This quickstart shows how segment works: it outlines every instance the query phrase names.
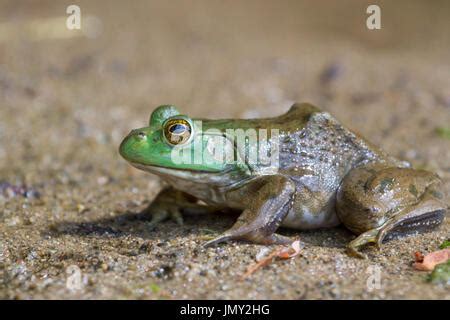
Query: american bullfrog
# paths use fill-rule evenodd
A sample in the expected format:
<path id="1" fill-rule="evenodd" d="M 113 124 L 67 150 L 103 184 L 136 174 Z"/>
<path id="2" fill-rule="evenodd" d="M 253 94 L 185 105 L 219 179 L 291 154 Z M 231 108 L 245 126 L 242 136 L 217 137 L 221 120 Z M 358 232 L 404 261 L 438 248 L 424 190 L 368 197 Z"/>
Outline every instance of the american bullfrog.
<path id="1" fill-rule="evenodd" d="M 348 252 L 359 257 L 365 256 L 359 251 L 365 244 L 374 243 L 379 247 L 385 238 L 405 233 L 431 230 L 443 221 L 447 209 L 440 179 L 436 174 L 423 170 L 412 169 L 409 164 L 388 155 L 342 125 L 331 115 L 310 104 L 297 102 L 283 115 L 274 118 L 213 120 L 191 118 L 180 113 L 174 105 L 159 106 L 151 115 L 148 126 L 131 131 L 120 145 L 120 154 L 134 167 L 157 175 L 167 182 L 168 187 L 161 191 L 146 211 L 152 216 L 151 225 L 168 218 L 182 222 L 180 210 L 205 204 L 215 209 L 233 209 L 242 212 L 232 227 L 216 238 L 206 242 L 205 247 L 229 240 L 244 240 L 260 244 L 288 244 L 293 240 L 276 232 L 279 226 L 301 230 L 335 227 L 341 223 L 358 236 L 347 245 Z"/>

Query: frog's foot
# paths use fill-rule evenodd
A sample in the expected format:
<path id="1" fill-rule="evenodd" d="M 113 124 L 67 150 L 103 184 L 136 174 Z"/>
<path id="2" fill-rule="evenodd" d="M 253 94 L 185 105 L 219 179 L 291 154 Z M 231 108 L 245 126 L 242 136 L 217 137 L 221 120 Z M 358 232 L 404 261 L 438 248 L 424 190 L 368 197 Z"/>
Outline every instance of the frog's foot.
<path id="1" fill-rule="evenodd" d="M 375 243 L 377 240 L 377 235 L 379 234 L 379 230 L 377 229 L 373 229 L 359 235 L 359 236 L 350 242 L 347 246 L 347 251 L 349 255 L 363 259 L 366 258 L 366 255 L 360 252 L 359 249 L 364 246 L 370 243 Z"/>
<path id="2" fill-rule="evenodd" d="M 209 213 L 217 209 L 198 204 L 196 200 L 186 194 L 171 188 L 169 188 L 162 191 L 148 207 L 141 211 L 141 214 L 150 215 L 151 219 L 147 224 L 148 229 L 153 229 L 160 223 L 169 219 L 175 221 L 178 225 L 183 225 L 183 217 L 182 213 L 197 214 L 202 214 Z"/>
<path id="3" fill-rule="evenodd" d="M 429 212 L 420 212 L 420 208 L 416 208 L 416 212 L 409 212 L 414 208 L 408 208 L 407 212 L 400 213 L 389 220 L 379 228 L 373 229 L 363 233 L 349 243 L 347 247 L 347 250 L 350 255 L 360 258 L 365 258 L 367 257 L 358 250 L 368 244 L 374 243 L 379 250 L 383 242 L 388 237 L 395 237 L 399 235 L 407 234 L 413 232 L 423 232 L 431 230 L 438 226 L 443 221 L 445 213 L 445 210 L 441 209 Z"/>
<path id="4" fill-rule="evenodd" d="M 290 204 L 295 191 L 295 187 L 294 183 L 284 176 L 267 176 L 260 179 L 260 187 L 257 192 L 258 196 L 252 204 L 250 204 L 249 208 L 245 209 L 232 228 L 226 231 L 220 236 L 205 243 L 205 247 L 211 246 L 229 240 L 245 240 L 253 243 L 269 245 L 270 244 L 287 244 L 292 242 L 293 240 L 289 238 L 275 233 L 281 222 L 287 214 L 290 208 Z"/>
<path id="5" fill-rule="evenodd" d="M 176 222 L 177 224 L 182 225 L 183 223 L 183 217 L 181 213 L 180 207 L 175 203 L 157 202 L 159 203 L 153 203 L 146 208 L 142 213 L 150 215 L 151 217 L 150 221 L 146 224 L 148 229 L 151 230 L 155 228 L 158 224 L 166 220 L 170 219 Z"/>
<path id="6" fill-rule="evenodd" d="M 370 167 L 364 167 L 356 169 L 353 178 L 352 173 L 344 179 L 337 196 L 337 208 L 338 216 L 345 226 L 360 235 L 348 244 L 348 253 L 360 257 L 365 257 L 358 250 L 367 244 L 373 243 L 380 249 L 383 240 L 400 235 L 429 231 L 435 228 L 443 221 L 447 206 L 443 200 L 443 195 L 438 191 L 442 188 L 440 179 L 435 175 L 425 171 L 402 168 L 378 167 L 374 164 Z"/>

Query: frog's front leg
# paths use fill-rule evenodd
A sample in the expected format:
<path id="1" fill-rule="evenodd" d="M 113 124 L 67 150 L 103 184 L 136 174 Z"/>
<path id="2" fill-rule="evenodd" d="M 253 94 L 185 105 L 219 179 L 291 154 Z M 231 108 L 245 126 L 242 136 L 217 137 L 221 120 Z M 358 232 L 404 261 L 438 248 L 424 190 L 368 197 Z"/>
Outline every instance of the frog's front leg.
<path id="1" fill-rule="evenodd" d="M 149 206 L 142 211 L 141 214 L 150 215 L 152 219 L 148 222 L 147 226 L 151 229 L 164 220 L 171 219 L 180 225 L 184 224 L 183 223 L 182 209 L 184 213 L 186 211 L 200 213 L 204 213 L 211 212 L 213 208 L 198 204 L 198 200 L 194 197 L 188 194 L 170 187 L 169 187 L 162 190 L 156 197 Z"/>
<path id="2" fill-rule="evenodd" d="M 241 198 L 241 201 L 245 201 L 247 205 L 243 212 L 233 226 L 228 230 L 218 237 L 205 243 L 204 246 L 210 246 L 222 242 L 234 239 L 245 240 L 255 243 L 262 244 L 285 244 L 293 242 L 290 238 L 275 233 L 282 221 L 286 216 L 292 204 L 295 191 L 295 183 L 285 176 L 279 175 L 264 176 L 250 183 L 251 186 L 234 191 L 228 196 L 231 198 Z"/>
<path id="3" fill-rule="evenodd" d="M 357 250 L 368 243 L 374 243 L 379 247 L 387 235 L 394 235 L 416 231 L 427 231 L 442 223 L 447 206 L 443 200 L 442 187 L 441 181 L 436 175 L 426 171 L 407 168 L 390 167 L 381 163 L 375 163 L 353 169 L 344 179 L 338 191 L 336 208 L 338 216 L 344 225 L 359 236 L 348 244 L 348 249 L 350 253 L 359 257 L 364 256 Z"/>

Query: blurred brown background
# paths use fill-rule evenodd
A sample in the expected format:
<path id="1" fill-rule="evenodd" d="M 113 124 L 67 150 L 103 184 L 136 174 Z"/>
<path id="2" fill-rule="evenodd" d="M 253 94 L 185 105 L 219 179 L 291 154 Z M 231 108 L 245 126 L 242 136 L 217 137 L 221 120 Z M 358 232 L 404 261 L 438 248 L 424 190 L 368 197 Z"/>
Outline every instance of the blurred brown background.
<path id="1" fill-rule="evenodd" d="M 281 263 L 257 273 L 251 281 L 237 283 L 237 279 L 261 248 L 251 245 L 235 244 L 197 253 L 204 229 L 220 232 L 232 223 L 233 219 L 189 218 L 181 228 L 170 221 L 153 231 L 145 229 L 146 218 L 135 216 L 159 190 L 160 185 L 155 178 L 130 168 L 117 154 L 118 143 L 129 130 L 145 125 L 152 110 L 158 105 L 172 103 L 189 115 L 208 117 L 257 117 L 281 114 L 295 101 L 308 101 L 329 111 L 344 123 L 394 155 L 436 172 L 444 179 L 446 191 L 450 190 L 450 59 L 450 2 L 443 1 L 90 1 L 1 1 L 0 6 L 0 180 L 14 186 L 34 187 L 41 195 L 38 200 L 14 195 L 0 196 L 0 271 L 4 272 L 0 285 L 0 297 L 17 298 L 106 298 L 450 298 L 447 289 L 426 284 L 422 275 L 410 269 L 411 252 L 433 250 L 449 233 L 449 222 L 434 233 L 388 242 L 382 254 L 369 249 L 370 261 L 349 260 L 342 249 L 352 236 L 342 228 L 301 234 L 307 245 L 303 256 L 290 263 Z M 382 265 L 385 280 L 382 290 L 367 292 L 365 269 L 372 264 Z M 82 289 L 74 292 L 67 289 L 65 269 L 76 264 L 87 277 Z M 66 7 L 75 3 L 81 7 L 81 30 L 66 29 Z M 368 30 L 366 8 L 370 3 L 381 6 L 381 30 Z"/>

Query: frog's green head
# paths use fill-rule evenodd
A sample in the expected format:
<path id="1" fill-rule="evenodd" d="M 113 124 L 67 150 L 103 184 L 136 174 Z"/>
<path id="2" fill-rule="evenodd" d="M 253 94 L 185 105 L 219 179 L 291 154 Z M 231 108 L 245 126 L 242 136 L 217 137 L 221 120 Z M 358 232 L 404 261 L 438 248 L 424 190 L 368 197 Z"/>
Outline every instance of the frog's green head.
<path id="1" fill-rule="evenodd" d="M 233 165 L 222 160 L 217 161 L 217 155 L 211 152 L 218 138 L 225 142 L 226 137 L 219 132 L 211 135 L 202 131 L 201 121 L 196 121 L 182 114 L 173 105 L 164 105 L 157 108 L 151 115 L 149 122 L 149 126 L 133 130 L 122 142 L 119 149 L 120 154 L 135 167 L 147 171 L 185 177 L 187 172 L 219 173 L 233 169 Z"/>

